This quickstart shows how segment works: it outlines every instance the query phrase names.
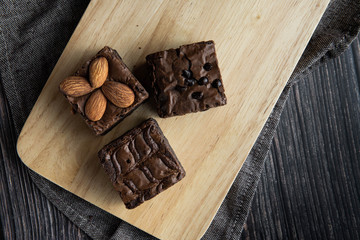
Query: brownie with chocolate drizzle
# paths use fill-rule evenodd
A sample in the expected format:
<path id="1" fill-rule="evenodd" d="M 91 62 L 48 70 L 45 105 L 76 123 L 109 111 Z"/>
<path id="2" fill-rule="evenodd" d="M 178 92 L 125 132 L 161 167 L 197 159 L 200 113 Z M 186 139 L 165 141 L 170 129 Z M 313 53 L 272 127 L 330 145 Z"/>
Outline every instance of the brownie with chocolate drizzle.
<path id="1" fill-rule="evenodd" d="M 126 208 L 131 209 L 136 207 L 145 201 L 150 199 L 179 181 L 185 176 L 185 171 L 176 156 L 168 141 L 163 134 L 159 126 L 155 120 L 151 118 L 139 125 L 105 146 L 99 151 L 98 155 L 102 165 L 110 179 L 115 189 L 119 194 L 125 204 Z"/>

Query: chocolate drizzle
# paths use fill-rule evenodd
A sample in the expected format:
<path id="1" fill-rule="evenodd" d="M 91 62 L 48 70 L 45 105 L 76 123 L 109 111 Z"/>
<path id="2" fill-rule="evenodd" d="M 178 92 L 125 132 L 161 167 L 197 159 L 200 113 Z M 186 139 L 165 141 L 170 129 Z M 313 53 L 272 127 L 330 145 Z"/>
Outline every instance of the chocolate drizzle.
<path id="1" fill-rule="evenodd" d="M 115 188 L 120 194 L 127 208 L 134 208 L 144 201 L 153 197 L 162 191 L 171 186 L 180 180 L 185 176 L 185 172 L 167 141 L 163 135 L 155 120 L 149 119 L 139 126 L 133 129 L 116 140 L 104 147 L 99 153 L 99 157 L 106 172 L 109 174 Z"/>

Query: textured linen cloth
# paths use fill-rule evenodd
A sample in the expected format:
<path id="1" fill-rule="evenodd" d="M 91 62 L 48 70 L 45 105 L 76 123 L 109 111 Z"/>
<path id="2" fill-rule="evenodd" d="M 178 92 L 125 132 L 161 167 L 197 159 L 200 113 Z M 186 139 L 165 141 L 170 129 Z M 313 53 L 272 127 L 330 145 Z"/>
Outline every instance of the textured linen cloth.
<path id="1" fill-rule="evenodd" d="M 0 76 L 10 108 L 17 134 L 19 134 L 24 123 L 55 64 L 88 4 L 89 0 L 20 1 L 0 0 Z M 290 89 L 294 82 L 299 80 L 315 66 L 329 58 L 335 57 L 345 50 L 358 33 L 360 22 L 360 2 L 348 0 L 333 0 L 330 4 L 289 81 L 284 89 L 271 114 L 231 188 L 203 239 L 239 239 L 245 221 L 270 147 L 273 136 Z M 153 237 L 66 191 L 29 170 L 32 180 L 46 197 L 62 212 L 72 221 L 94 239 L 152 239 Z"/>

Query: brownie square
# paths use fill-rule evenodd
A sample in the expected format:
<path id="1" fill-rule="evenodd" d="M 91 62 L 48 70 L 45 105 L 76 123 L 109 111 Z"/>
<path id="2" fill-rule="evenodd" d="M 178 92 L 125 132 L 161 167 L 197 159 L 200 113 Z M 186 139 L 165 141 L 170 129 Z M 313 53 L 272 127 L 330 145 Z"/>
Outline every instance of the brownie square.
<path id="1" fill-rule="evenodd" d="M 124 63 L 116 50 L 106 46 L 93 57 L 84 63 L 74 74 L 63 81 L 60 85 L 60 90 L 71 104 L 74 113 L 80 113 L 88 126 L 93 130 L 96 135 L 104 135 L 114 127 L 134 110 L 143 102 L 148 98 L 148 94 L 146 90 L 130 71 Z M 107 70 L 106 81 L 97 86 L 89 82 L 91 80 L 89 75 L 91 63 L 96 59 L 100 59 L 101 58 L 106 59 L 108 72 Z M 74 81 L 78 79 L 83 80 L 83 88 L 84 92 L 80 94 L 74 94 L 63 87 L 70 77 Z M 89 116 L 86 105 L 92 105 L 93 108 L 102 110 L 95 110 L 95 117 L 102 117 L 99 119 L 93 120 Z M 118 98 L 124 95 L 130 104 L 120 105 L 124 99 Z M 118 89 L 112 94 L 104 94 L 115 88 Z M 90 100 L 91 95 L 98 95 L 99 97 L 95 96 Z M 91 115 L 94 115 L 94 111 L 92 111 Z M 117 86 L 121 85 L 121 89 Z M 115 101 L 117 105 L 114 104 Z"/>
<path id="2" fill-rule="evenodd" d="M 120 196 L 128 209 L 133 209 L 145 201 L 152 198 L 164 190 L 175 184 L 185 176 L 185 172 L 168 142 L 155 120 L 151 118 L 139 125 L 105 146 L 99 151 L 98 156 L 105 171 L 109 176 L 115 190 L 119 192 Z"/>
<path id="3" fill-rule="evenodd" d="M 160 117 L 169 117 L 179 115 L 183 115 L 188 113 L 208 110 L 210 108 L 225 105 L 227 100 L 225 94 L 223 83 L 219 68 L 215 50 L 215 45 L 213 41 L 201 42 L 181 46 L 177 49 L 171 49 L 151 54 L 146 57 L 147 63 L 150 70 L 150 76 L 152 88 L 154 92 L 158 113 Z"/>

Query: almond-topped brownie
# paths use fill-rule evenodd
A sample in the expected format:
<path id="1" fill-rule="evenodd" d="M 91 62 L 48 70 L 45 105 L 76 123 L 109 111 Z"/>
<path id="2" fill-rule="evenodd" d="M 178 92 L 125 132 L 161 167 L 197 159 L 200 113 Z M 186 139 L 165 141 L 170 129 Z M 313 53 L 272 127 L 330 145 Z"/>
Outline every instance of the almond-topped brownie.
<path id="1" fill-rule="evenodd" d="M 105 47 L 96 54 L 96 55 L 86 62 L 71 76 L 63 80 L 60 84 L 60 90 L 65 96 L 70 103 L 74 112 L 80 113 L 89 127 L 93 130 L 96 135 L 103 135 L 109 131 L 133 111 L 148 98 L 148 93 L 123 62 L 117 51 L 109 47 Z"/>
<path id="2" fill-rule="evenodd" d="M 188 113 L 208 110 L 210 108 L 225 105 L 227 101 L 223 83 L 219 68 L 215 50 L 215 45 L 213 41 L 205 41 L 181 46 L 176 49 L 171 49 L 151 54 L 146 57 L 147 63 L 149 67 L 151 83 L 154 93 L 157 106 L 157 110 L 160 117 L 169 117 L 179 115 L 183 115 Z"/>
<path id="3" fill-rule="evenodd" d="M 136 207 L 145 201 L 152 198 L 164 190 L 175 184 L 185 176 L 185 172 L 177 158 L 167 139 L 166 139 L 156 121 L 150 118 L 139 125 L 105 146 L 99 151 L 98 155 L 102 165 L 109 177 L 115 189 L 119 194 L 128 210 Z"/>

